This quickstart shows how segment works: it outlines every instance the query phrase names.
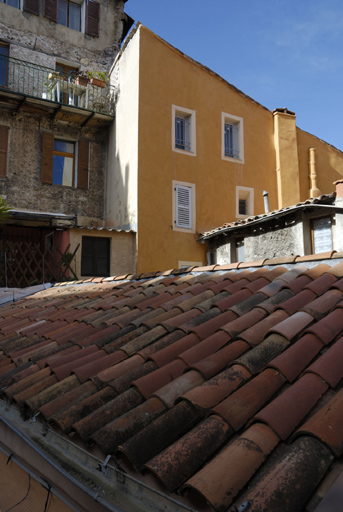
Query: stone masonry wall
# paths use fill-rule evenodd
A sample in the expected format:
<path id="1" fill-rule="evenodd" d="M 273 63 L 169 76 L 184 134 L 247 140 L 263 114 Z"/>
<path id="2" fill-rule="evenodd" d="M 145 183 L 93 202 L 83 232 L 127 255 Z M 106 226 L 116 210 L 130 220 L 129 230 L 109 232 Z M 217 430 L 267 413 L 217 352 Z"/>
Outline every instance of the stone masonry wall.
<path id="1" fill-rule="evenodd" d="M 83 69 L 109 70 L 115 57 L 119 50 L 123 27 L 122 21 L 124 9 L 124 0 L 101 0 L 99 37 L 92 37 L 80 32 L 58 24 L 43 17 L 44 5 L 43 1 L 40 9 L 41 15 L 37 16 L 12 7 L 0 2 L 0 41 L 10 44 L 10 56 L 27 61 L 55 67 L 55 59 L 63 59 Z"/>
<path id="2" fill-rule="evenodd" d="M 43 118 L 36 118 L 32 116 L 19 114 L 14 116 L 4 111 L 0 111 L 0 124 L 10 126 L 7 177 L 0 180 L 0 195 L 4 195 L 11 208 L 58 213 L 63 213 L 69 215 L 78 215 L 80 221 L 81 217 L 98 220 L 101 226 L 104 213 L 104 196 L 107 141 L 108 134 L 106 129 L 91 130 L 83 128 L 81 132 L 79 127 Z M 55 136 L 77 140 L 81 137 L 90 141 L 89 184 L 89 190 L 85 190 L 57 185 L 51 185 L 41 182 L 42 142 L 43 131 L 53 132 Z"/>

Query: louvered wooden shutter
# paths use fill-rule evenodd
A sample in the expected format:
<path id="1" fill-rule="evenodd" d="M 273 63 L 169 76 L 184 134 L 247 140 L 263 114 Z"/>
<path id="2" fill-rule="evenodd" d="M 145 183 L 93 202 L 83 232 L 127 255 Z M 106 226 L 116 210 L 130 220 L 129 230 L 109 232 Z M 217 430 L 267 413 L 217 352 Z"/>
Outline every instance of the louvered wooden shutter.
<path id="1" fill-rule="evenodd" d="M 100 9 L 100 3 L 95 1 L 88 0 L 86 7 L 86 26 L 85 30 L 86 34 L 93 36 L 98 36 L 99 34 Z"/>
<path id="2" fill-rule="evenodd" d="M 23 10 L 34 14 L 39 15 L 39 0 L 24 0 L 23 6 Z"/>
<path id="3" fill-rule="evenodd" d="M 0 177 L 6 177 L 7 173 L 7 162 L 8 144 L 8 140 L 9 128 L 6 126 L 0 126 Z"/>
<path id="4" fill-rule="evenodd" d="M 53 21 L 57 22 L 57 0 L 45 0 L 45 5 L 44 16 L 52 20 Z"/>
<path id="5" fill-rule="evenodd" d="M 89 189 L 89 142 L 81 139 L 78 143 L 78 168 L 77 187 L 83 189 Z"/>
<path id="6" fill-rule="evenodd" d="M 43 134 L 42 156 L 41 177 L 42 182 L 52 184 L 53 180 L 53 158 L 54 138 L 53 134 L 45 132 Z"/>
<path id="7" fill-rule="evenodd" d="M 189 187 L 178 185 L 177 184 L 175 188 L 176 200 L 176 226 L 181 228 L 190 229 L 192 228 L 192 206 L 191 202 L 192 198 L 192 189 Z"/>

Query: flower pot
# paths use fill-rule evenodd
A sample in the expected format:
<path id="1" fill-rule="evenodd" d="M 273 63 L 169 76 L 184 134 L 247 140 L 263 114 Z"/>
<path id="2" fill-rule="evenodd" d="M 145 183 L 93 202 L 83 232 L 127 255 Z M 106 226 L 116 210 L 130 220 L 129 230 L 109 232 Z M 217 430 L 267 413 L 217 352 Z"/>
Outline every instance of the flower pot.
<path id="1" fill-rule="evenodd" d="M 86 77 L 81 76 L 77 76 L 75 79 L 75 84 L 78 85 L 83 86 L 87 86 L 89 82 L 89 79 Z"/>
<path id="2" fill-rule="evenodd" d="M 91 84 L 97 87 L 105 88 L 106 82 L 100 79 L 96 78 L 91 78 Z"/>

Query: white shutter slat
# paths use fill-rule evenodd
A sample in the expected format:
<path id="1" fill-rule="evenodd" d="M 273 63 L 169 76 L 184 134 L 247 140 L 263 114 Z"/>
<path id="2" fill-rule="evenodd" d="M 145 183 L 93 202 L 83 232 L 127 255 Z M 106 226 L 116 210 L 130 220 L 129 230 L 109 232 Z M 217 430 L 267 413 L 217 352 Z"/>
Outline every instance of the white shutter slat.
<path id="1" fill-rule="evenodd" d="M 191 197 L 192 189 L 189 187 L 178 185 L 177 184 L 175 189 L 176 193 L 176 223 L 177 227 L 188 229 L 192 229 L 192 210 Z"/>

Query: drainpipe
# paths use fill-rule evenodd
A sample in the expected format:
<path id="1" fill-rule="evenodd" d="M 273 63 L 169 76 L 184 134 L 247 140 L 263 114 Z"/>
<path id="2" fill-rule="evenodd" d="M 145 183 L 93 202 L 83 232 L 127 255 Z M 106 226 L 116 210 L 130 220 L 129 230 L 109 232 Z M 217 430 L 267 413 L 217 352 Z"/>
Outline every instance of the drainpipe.
<path id="1" fill-rule="evenodd" d="M 269 202 L 268 191 L 263 191 L 264 203 L 264 207 L 265 213 L 268 213 L 269 211 Z"/>
<path id="2" fill-rule="evenodd" d="M 317 187 L 317 176 L 316 171 L 315 152 L 315 148 L 309 148 L 309 172 L 310 184 L 309 197 L 311 198 L 320 196 L 322 193 Z"/>

